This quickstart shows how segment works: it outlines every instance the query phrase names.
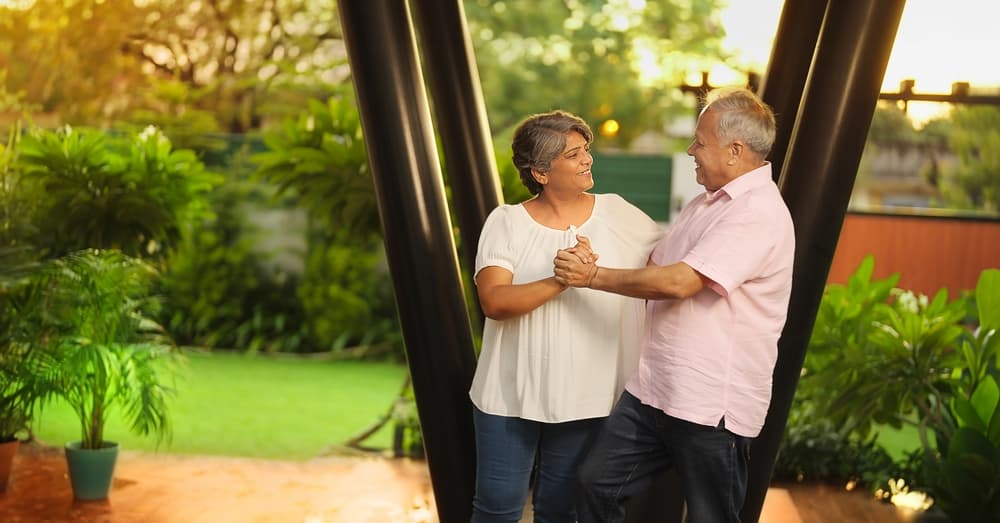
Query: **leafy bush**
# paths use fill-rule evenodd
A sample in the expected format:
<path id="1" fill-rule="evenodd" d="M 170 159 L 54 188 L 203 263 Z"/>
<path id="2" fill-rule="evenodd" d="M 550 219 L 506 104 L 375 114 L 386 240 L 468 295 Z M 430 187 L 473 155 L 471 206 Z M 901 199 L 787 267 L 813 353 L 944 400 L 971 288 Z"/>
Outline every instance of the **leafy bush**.
<path id="1" fill-rule="evenodd" d="M 372 178 L 369 170 L 358 112 L 353 99 L 347 96 L 330 98 L 326 105 L 310 99 L 308 109 L 296 118 L 285 121 L 281 127 L 265 134 L 264 140 L 268 150 L 251 157 L 259 165 L 258 176 L 278 188 L 278 196 L 285 197 L 308 211 L 317 228 L 340 231 L 341 235 L 336 239 L 364 245 L 371 237 L 379 235 L 380 225 Z"/>
<path id="2" fill-rule="evenodd" d="M 279 198 L 305 209 L 309 216 L 308 247 L 305 270 L 298 292 L 305 312 L 306 328 L 312 342 L 322 349 L 339 349 L 352 345 L 368 346 L 375 345 L 400 353 L 401 345 L 391 284 L 384 268 L 378 211 L 356 106 L 350 96 L 331 97 L 326 104 L 310 101 L 308 110 L 264 136 L 269 151 L 252 156 L 259 166 L 258 177 L 277 188 Z"/>
<path id="3" fill-rule="evenodd" d="M 850 278 L 847 286 L 830 285 L 820 306 L 807 357 L 803 381 L 810 383 L 821 412 L 830 417 L 834 423 L 860 435 L 867 435 L 875 424 L 883 424 L 898 428 L 905 423 L 916 425 L 925 444 L 933 430 L 945 430 L 944 412 L 951 392 L 952 372 L 962 366 L 958 351 L 965 329 L 961 324 L 967 309 L 964 299 L 948 300 L 948 291 L 942 288 L 933 299 L 894 289 L 898 275 L 878 281 L 870 281 L 875 261 L 869 255 Z"/>
<path id="4" fill-rule="evenodd" d="M 353 342 L 364 347 L 379 341 L 390 343 L 385 349 L 397 349 L 398 337 L 392 334 L 396 331 L 393 289 L 384 264 L 384 257 L 376 239 L 367 249 L 334 243 L 322 249 L 314 249 L 307 260 L 306 271 L 298 292 L 308 320 L 309 334 L 319 343 L 324 343 L 327 349 L 340 349 Z"/>
<path id="5" fill-rule="evenodd" d="M 257 232 L 249 226 L 241 203 L 261 198 L 253 184 L 232 173 L 211 197 L 213 212 L 211 216 L 192 225 L 175 252 L 168 258 L 158 291 L 166 298 L 161 320 L 176 341 L 183 344 L 236 349 L 254 352 L 261 350 L 272 352 L 315 350 L 307 344 L 304 333 L 304 311 L 295 294 L 298 281 L 290 274 L 268 266 L 254 248 Z"/>
<path id="6" fill-rule="evenodd" d="M 973 298 L 977 306 L 973 307 L 965 296 L 950 301 L 944 288 L 931 299 L 894 288 L 899 276 L 872 281 L 874 259 L 867 257 L 845 285 L 829 285 L 819 309 L 797 397 L 815 405 L 817 416 L 832 427 L 841 427 L 842 443 L 853 437 L 865 441 L 874 426 L 912 424 L 917 430 L 922 444 L 923 478 L 907 477 L 908 482 L 926 485 L 943 511 L 960 521 L 995 521 L 1000 513 L 1000 391 L 997 386 L 1000 339 L 1000 271 L 991 268 L 982 273 Z"/>
<path id="7" fill-rule="evenodd" d="M 893 461 L 886 451 L 878 445 L 875 437 L 862 438 L 851 434 L 833 423 L 830 418 L 819 416 L 812 401 L 796 399 L 791 410 L 773 474 L 775 479 L 786 481 L 817 481 L 842 484 L 853 483 L 874 488 L 889 478 L 886 473 L 893 468 Z"/>
<path id="8" fill-rule="evenodd" d="M 56 131 L 34 130 L 20 141 L 16 165 L 21 177 L 21 186 L 39 199 L 35 216 L 37 231 L 34 242 L 47 249 L 51 257 L 87 248 L 118 248 L 128 255 L 144 257 L 161 254 L 178 243 L 184 223 L 205 211 L 204 195 L 218 182 L 218 178 L 206 171 L 192 151 L 173 150 L 169 141 L 152 126 L 139 134 L 119 139 L 109 138 L 99 131 L 87 129 L 74 129 L 68 126 Z"/>
<path id="9" fill-rule="evenodd" d="M 990 269 L 981 274 L 975 293 L 979 324 L 975 331 L 966 331 L 961 350 L 964 365 L 953 372 L 953 392 L 947 407 L 944 428 L 936 433 L 935 447 L 925 446 L 925 477 L 938 505 L 956 521 L 1000 521 L 1000 395 L 998 363 L 1000 363 L 1000 270 Z"/>

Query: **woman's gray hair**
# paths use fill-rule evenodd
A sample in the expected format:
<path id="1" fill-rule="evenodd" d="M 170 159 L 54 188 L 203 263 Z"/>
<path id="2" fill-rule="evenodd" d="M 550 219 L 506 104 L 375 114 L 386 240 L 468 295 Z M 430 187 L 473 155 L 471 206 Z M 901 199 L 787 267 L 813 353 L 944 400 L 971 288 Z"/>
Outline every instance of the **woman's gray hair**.
<path id="1" fill-rule="evenodd" d="M 707 95 L 704 111 L 713 110 L 721 113 L 716 131 L 717 137 L 727 142 L 741 141 L 762 158 L 768 155 L 775 140 L 776 130 L 775 116 L 772 109 L 750 90 L 745 88 L 722 88 L 714 90 Z"/>
<path id="2" fill-rule="evenodd" d="M 552 163 L 565 149 L 567 135 L 571 132 L 578 132 L 584 137 L 588 145 L 593 141 L 593 134 L 586 122 L 577 116 L 561 110 L 532 115 L 520 123 L 514 133 L 512 141 L 512 160 L 519 173 L 522 182 L 533 195 L 540 193 L 544 187 L 533 176 L 532 169 L 547 174 L 551 169 Z"/>

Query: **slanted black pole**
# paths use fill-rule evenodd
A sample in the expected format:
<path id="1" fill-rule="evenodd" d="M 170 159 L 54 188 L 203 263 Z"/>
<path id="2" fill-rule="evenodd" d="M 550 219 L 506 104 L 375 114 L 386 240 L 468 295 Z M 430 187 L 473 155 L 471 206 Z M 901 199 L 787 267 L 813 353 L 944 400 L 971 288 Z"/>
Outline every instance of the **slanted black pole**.
<path id="1" fill-rule="evenodd" d="M 439 518 L 442 523 L 468 522 L 470 516 L 475 474 L 475 447 L 468 391 L 475 367 L 472 334 L 464 298 L 432 126 L 407 5 L 404 0 L 347 0 L 338 2 L 384 234 L 389 267 L 395 289 L 410 371 Z"/>
<path id="2" fill-rule="evenodd" d="M 769 156 L 775 181 L 780 175 L 798 111 L 826 9 L 827 0 L 785 0 L 782 9 L 780 19 L 766 73 L 757 94 L 776 111 L 777 135 Z"/>
<path id="3" fill-rule="evenodd" d="M 469 271 L 473 270 L 480 231 L 489 213 L 503 201 L 477 68 L 460 0 L 421 0 L 412 3 L 414 18 L 418 31 L 434 115 L 443 148 L 452 195 L 460 232 L 462 260 Z"/>
<path id="4" fill-rule="evenodd" d="M 905 0 L 831 0 L 827 9 L 815 56 L 779 183 L 795 224 L 796 248 L 792 291 L 787 322 L 778 345 L 778 359 L 774 374 L 772 402 L 762 433 L 753 444 L 748 491 L 741 520 L 751 522 L 758 520 L 784 430 L 815 318 L 823 293 L 886 68 Z"/>

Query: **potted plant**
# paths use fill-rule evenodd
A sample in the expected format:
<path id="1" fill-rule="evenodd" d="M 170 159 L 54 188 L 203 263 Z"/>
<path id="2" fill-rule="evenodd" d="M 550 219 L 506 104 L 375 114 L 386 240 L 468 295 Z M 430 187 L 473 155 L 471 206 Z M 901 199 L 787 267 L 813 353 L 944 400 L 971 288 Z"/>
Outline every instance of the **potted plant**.
<path id="1" fill-rule="evenodd" d="M 0 245 L 0 493 L 6 489 L 14 458 L 20 442 L 19 437 L 27 431 L 36 404 L 45 394 L 37 387 L 30 358 L 32 353 L 30 344 L 25 342 L 31 325 L 18 319 L 26 301 L 31 297 L 32 287 L 27 284 L 27 278 L 36 265 L 26 259 L 27 249 Z"/>
<path id="2" fill-rule="evenodd" d="M 79 499 L 102 499 L 107 497 L 118 452 L 117 442 L 105 439 L 104 428 L 110 413 L 116 406 L 133 432 L 142 435 L 153 433 L 161 438 L 169 433 L 166 398 L 170 390 L 164 383 L 173 351 L 161 338 L 159 328 L 150 318 L 152 301 L 147 294 L 153 271 L 147 264 L 116 251 L 85 250 L 53 261 L 43 277 L 44 298 L 38 311 L 45 329 L 40 344 L 42 379 L 51 390 L 69 404 L 80 422 L 81 440 L 66 445 L 66 454 L 74 496 Z"/>
<path id="3" fill-rule="evenodd" d="M 0 339 L 0 493 L 6 489 L 12 466 L 19 444 L 18 435 L 27 429 L 35 401 L 35 395 L 23 378 L 22 347 Z M 0 315 L 4 308 L 0 305 Z"/>

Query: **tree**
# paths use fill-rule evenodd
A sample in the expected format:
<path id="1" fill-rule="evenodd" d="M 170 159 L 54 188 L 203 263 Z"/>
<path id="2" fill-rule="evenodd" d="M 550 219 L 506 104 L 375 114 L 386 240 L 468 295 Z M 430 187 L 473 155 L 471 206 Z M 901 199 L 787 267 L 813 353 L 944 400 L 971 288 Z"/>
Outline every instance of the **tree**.
<path id="1" fill-rule="evenodd" d="M 284 92 L 323 91 L 322 85 L 342 82 L 347 74 L 338 15 L 333 0 L 208 0 L 197 2 L 180 0 L 36 0 L 23 9 L 0 8 L 0 70 L 9 70 L 6 92 L 26 92 L 27 101 L 40 104 L 45 111 L 57 113 L 62 122 L 98 124 L 126 117 L 137 108 L 163 110 L 175 100 L 152 102 L 142 96 L 152 78 L 172 80 L 186 85 L 196 95 L 189 99 L 193 108 L 212 111 L 224 129 L 238 133 L 260 125 L 265 101 L 279 102 L 286 97 L 269 95 L 279 85 Z"/>
<path id="2" fill-rule="evenodd" d="M 719 45 L 724 32 L 716 15 L 722 2 L 715 0 L 699 0 L 683 3 L 660 0 L 641 2 L 623 0 L 543 2 L 531 0 L 468 0 L 464 4 L 492 129 L 500 133 L 528 115 L 558 107 L 579 114 L 595 127 L 611 118 L 621 123 L 615 144 L 624 147 L 646 130 L 662 130 L 664 123 L 690 109 L 691 104 L 678 89 L 691 69 L 698 70 L 706 60 L 724 57 Z"/>
<path id="3" fill-rule="evenodd" d="M 1000 212 L 1000 108 L 991 106 L 959 106 L 951 113 L 952 129 L 948 136 L 949 147 L 958 155 L 959 161 L 958 166 L 943 173 L 941 177 L 941 189 L 947 204 L 960 208 L 982 210 L 995 213 Z"/>
<path id="4" fill-rule="evenodd" d="M 0 71 L 6 72 L 5 85 L 4 90 L 18 95 L 21 103 L 31 105 L 42 113 L 58 113 L 66 122 L 80 123 L 87 119 L 101 119 L 117 113 L 130 99 L 132 90 L 141 80 L 136 63 L 120 53 L 119 48 L 129 33 L 140 21 L 140 13 L 132 7 L 132 0 L 68 0 L 36 0 L 21 3 L 14 7 L 0 6 Z"/>

